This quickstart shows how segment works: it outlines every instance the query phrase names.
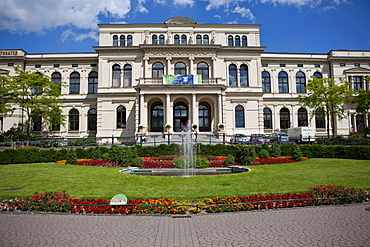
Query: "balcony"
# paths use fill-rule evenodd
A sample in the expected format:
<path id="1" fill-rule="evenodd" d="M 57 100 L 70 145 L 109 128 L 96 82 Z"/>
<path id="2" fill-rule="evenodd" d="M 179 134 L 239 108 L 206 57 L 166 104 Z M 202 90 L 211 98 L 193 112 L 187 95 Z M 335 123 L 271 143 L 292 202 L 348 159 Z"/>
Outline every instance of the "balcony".
<path id="1" fill-rule="evenodd" d="M 136 80 L 138 86 L 147 85 L 175 85 L 179 86 L 180 84 L 166 84 L 162 83 L 164 82 L 163 78 L 140 78 Z M 181 84 L 182 85 L 191 85 L 195 86 L 200 85 L 225 85 L 225 79 L 219 78 L 203 78 L 201 84 Z"/>

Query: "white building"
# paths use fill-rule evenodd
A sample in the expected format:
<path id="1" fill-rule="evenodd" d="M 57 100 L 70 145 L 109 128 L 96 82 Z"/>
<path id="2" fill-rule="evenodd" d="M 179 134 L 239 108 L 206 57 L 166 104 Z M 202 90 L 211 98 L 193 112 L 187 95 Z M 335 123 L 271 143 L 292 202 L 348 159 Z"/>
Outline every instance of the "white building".
<path id="1" fill-rule="evenodd" d="M 96 53 L 36 54 L 28 54 L 22 50 L 0 50 L 0 73 L 14 75 L 14 66 L 19 65 L 26 71 L 44 73 L 53 80 L 66 82 L 67 86 L 62 88 L 63 112 L 67 120 L 66 126 L 57 131 L 49 131 L 47 124 L 39 125 L 34 124 L 34 134 L 70 138 L 95 137 L 100 138 L 136 136 L 139 126 L 143 126 L 147 135 L 163 133 L 165 125 L 171 125 L 171 132 L 180 132 L 181 126 L 189 122 L 198 125 L 198 131 L 206 133 L 218 133 L 220 124 L 225 126 L 224 130 L 227 135 L 239 133 L 247 134 L 283 131 L 290 127 L 303 126 L 315 127 L 318 134 L 325 133 L 326 121 L 315 117 L 311 118 L 311 111 L 301 106 L 296 97 L 304 92 L 304 87 L 311 76 L 340 79 L 345 78 L 353 82 L 354 89 L 363 88 L 370 90 L 364 78 L 370 75 L 370 51 L 353 51 L 333 50 L 326 54 L 276 53 L 266 53 L 260 43 L 260 25 L 219 24 L 201 24 L 184 17 L 176 17 L 159 24 L 100 24 L 100 45 L 94 48 Z M 358 116 L 353 109 L 349 109 L 347 118 L 337 123 L 337 134 L 347 135 L 362 130 L 365 121 L 369 122 L 369 116 Z M 1 117 L 1 131 L 6 130 L 21 120 L 21 113 L 17 111 L 11 117 Z M 174 79 L 169 75 L 188 75 Z M 192 85 L 186 80 L 194 80 Z"/>

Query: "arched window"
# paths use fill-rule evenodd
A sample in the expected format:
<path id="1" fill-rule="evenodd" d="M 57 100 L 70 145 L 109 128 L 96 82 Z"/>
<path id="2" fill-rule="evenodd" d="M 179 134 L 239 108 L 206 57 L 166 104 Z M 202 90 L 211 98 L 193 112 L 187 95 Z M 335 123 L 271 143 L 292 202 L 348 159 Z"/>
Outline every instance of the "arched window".
<path id="1" fill-rule="evenodd" d="M 117 123 L 116 127 L 119 128 L 126 128 L 126 108 L 124 106 L 120 105 L 121 106 L 117 107 Z"/>
<path id="2" fill-rule="evenodd" d="M 176 103 L 173 109 L 174 123 L 174 131 L 177 132 L 181 132 L 187 124 L 188 120 L 188 109 L 187 105 L 183 102 L 180 102 Z"/>
<path id="3" fill-rule="evenodd" d="M 262 74 L 262 86 L 263 92 L 267 93 L 271 93 L 271 84 L 270 75 L 267 71 L 263 71 Z"/>
<path id="4" fill-rule="evenodd" d="M 207 63 L 201 62 L 202 63 L 198 63 L 197 68 L 197 74 L 202 76 L 202 83 L 209 83 L 209 67 Z"/>
<path id="5" fill-rule="evenodd" d="M 92 108 L 88 111 L 88 115 L 87 122 L 88 120 L 87 127 L 88 125 L 88 130 L 97 130 L 97 110 L 93 108 Z"/>
<path id="6" fill-rule="evenodd" d="M 59 115 L 61 115 L 60 111 L 56 111 L 50 121 L 49 129 L 52 131 L 60 131 L 61 122 L 62 120 L 61 121 L 61 116 Z"/>
<path id="7" fill-rule="evenodd" d="M 186 67 L 185 63 L 181 62 L 179 62 L 175 64 L 175 72 L 174 70 L 175 75 L 186 75 Z"/>
<path id="8" fill-rule="evenodd" d="M 133 42 L 132 35 L 128 35 L 127 38 L 127 46 L 132 46 Z"/>
<path id="9" fill-rule="evenodd" d="M 206 102 L 201 102 L 199 103 L 198 112 L 198 117 L 199 131 L 210 131 L 211 129 L 211 109 L 210 105 Z"/>
<path id="10" fill-rule="evenodd" d="M 152 65 L 152 78 L 153 78 L 155 82 L 159 83 L 162 82 L 163 77 L 164 73 L 164 67 L 162 63 L 158 62 L 157 62 Z"/>
<path id="11" fill-rule="evenodd" d="M 163 34 L 159 36 L 159 44 L 165 44 L 165 37 Z"/>
<path id="12" fill-rule="evenodd" d="M 157 103 L 152 104 L 151 111 L 151 131 L 154 132 L 159 132 L 163 131 L 164 121 L 164 108 L 163 103 L 159 102 L 155 102 Z"/>
<path id="13" fill-rule="evenodd" d="M 243 35 L 245 36 L 242 36 L 242 46 L 245 47 L 247 46 L 247 36 Z"/>
<path id="14" fill-rule="evenodd" d="M 209 36 L 208 35 L 204 35 L 203 38 L 204 42 L 202 42 L 206 45 L 210 44 L 209 43 Z"/>
<path id="15" fill-rule="evenodd" d="M 240 66 L 240 86 L 245 87 L 249 86 L 248 79 L 248 69 L 247 65 L 244 64 Z"/>
<path id="16" fill-rule="evenodd" d="M 74 72 L 70 74 L 70 88 L 69 93 L 72 94 L 79 94 L 80 92 L 80 74 L 78 72 Z"/>
<path id="17" fill-rule="evenodd" d="M 240 36 L 238 35 L 236 36 L 235 37 L 235 46 L 241 46 L 240 40 Z"/>
<path id="18" fill-rule="evenodd" d="M 236 65 L 232 64 L 230 65 L 229 66 L 229 86 L 238 86 L 236 85 L 237 83 L 237 69 Z"/>
<path id="19" fill-rule="evenodd" d="M 114 66 L 113 64 L 112 71 L 112 86 L 115 87 L 120 87 L 121 85 L 121 72 L 120 65 L 116 64 Z"/>
<path id="20" fill-rule="evenodd" d="M 185 34 L 181 36 L 181 44 L 187 44 L 187 37 Z"/>
<path id="21" fill-rule="evenodd" d="M 31 131 L 41 131 L 42 127 L 42 117 L 35 111 L 34 110 L 31 114 Z"/>
<path id="22" fill-rule="evenodd" d="M 296 75 L 296 87 L 297 93 L 304 93 L 306 92 L 305 87 L 306 87 L 306 83 L 305 74 L 302 72 L 297 72 Z"/>
<path id="23" fill-rule="evenodd" d="M 307 110 L 304 108 L 300 108 L 298 111 L 298 127 L 303 127 L 308 126 L 308 117 Z"/>
<path id="24" fill-rule="evenodd" d="M 118 37 L 119 36 L 115 35 L 113 37 L 113 46 L 118 46 Z"/>
<path id="25" fill-rule="evenodd" d="M 289 93 L 288 82 L 288 74 L 286 72 L 282 71 L 280 73 L 279 71 L 278 77 L 278 81 L 279 93 Z"/>
<path id="26" fill-rule="evenodd" d="M 267 107 L 263 109 L 264 125 L 264 129 L 272 129 L 272 111 L 268 108 Z"/>
<path id="27" fill-rule="evenodd" d="M 123 69 L 123 86 L 126 87 L 131 87 L 132 85 L 132 66 L 128 64 L 126 64 Z"/>
<path id="28" fill-rule="evenodd" d="M 152 44 L 157 44 L 158 41 L 157 36 L 158 35 L 153 35 L 152 38 Z"/>
<path id="29" fill-rule="evenodd" d="M 290 128 L 290 113 L 288 109 L 286 108 L 282 108 L 280 111 L 280 129 L 286 129 Z"/>
<path id="30" fill-rule="evenodd" d="M 79 111 L 76 109 L 71 109 L 69 112 L 69 131 L 78 131 L 79 129 Z"/>
<path id="31" fill-rule="evenodd" d="M 202 36 L 201 35 L 197 35 L 196 38 L 196 43 L 197 45 L 201 45 L 202 43 Z"/>
<path id="32" fill-rule="evenodd" d="M 176 45 L 180 44 L 180 36 L 176 34 L 174 37 L 174 44 L 178 44 Z"/>
<path id="33" fill-rule="evenodd" d="M 245 127 L 244 109 L 244 107 L 240 105 L 239 105 L 235 107 L 235 127 Z"/>
<path id="34" fill-rule="evenodd" d="M 325 115 L 324 111 L 321 109 L 320 109 L 315 112 L 315 122 L 316 128 L 321 128 L 325 129 L 326 128 Z"/>
<path id="35" fill-rule="evenodd" d="M 88 93 L 91 94 L 97 93 L 98 85 L 98 73 L 96 72 L 91 72 L 89 73 L 88 82 Z"/>
<path id="36" fill-rule="evenodd" d="M 318 79 L 321 79 L 322 78 L 322 74 L 320 72 L 316 72 L 312 75 Z"/>
<path id="37" fill-rule="evenodd" d="M 120 46 L 125 46 L 126 45 L 125 42 L 126 44 L 125 38 L 124 34 L 123 36 L 122 34 L 120 37 Z"/>
<path id="38" fill-rule="evenodd" d="M 51 77 L 51 81 L 55 84 L 61 84 L 61 74 L 59 72 L 56 72 L 52 73 Z"/>
<path id="39" fill-rule="evenodd" d="M 33 87 L 32 92 L 34 95 L 38 95 L 43 93 L 43 88 L 36 87 L 38 88 L 34 88 Z M 36 73 L 39 77 L 43 77 L 43 74 L 39 72 L 35 72 L 35 75 Z"/>
<path id="40" fill-rule="evenodd" d="M 229 35 L 228 38 L 228 46 L 234 46 L 233 36 L 231 35 Z"/>

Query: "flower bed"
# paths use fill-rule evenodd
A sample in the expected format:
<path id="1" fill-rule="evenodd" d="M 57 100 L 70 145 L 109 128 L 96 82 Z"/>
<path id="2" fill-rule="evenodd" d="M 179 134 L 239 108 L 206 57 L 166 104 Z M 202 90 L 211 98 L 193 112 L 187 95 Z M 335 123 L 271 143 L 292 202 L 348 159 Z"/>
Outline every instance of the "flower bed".
<path id="1" fill-rule="evenodd" d="M 269 158 L 261 159 L 263 158 L 258 158 L 249 165 L 259 165 L 276 164 L 290 163 L 299 162 L 289 157 L 280 157 L 276 158 L 272 157 L 273 158 Z M 303 160 L 307 160 L 307 158 L 305 157 L 303 157 Z"/>
<path id="2" fill-rule="evenodd" d="M 305 193 L 293 193 L 228 197 L 224 198 L 216 197 L 212 199 L 206 199 L 195 204 L 188 202 L 179 202 L 175 200 L 166 198 L 158 199 L 138 199 L 128 200 L 127 205 L 121 206 L 110 206 L 108 200 L 100 199 L 72 199 L 65 191 L 59 192 L 48 192 L 41 194 L 37 193 L 32 197 L 22 198 L 16 198 L 7 202 L 0 202 L 0 211 L 32 211 L 63 212 L 93 214 L 179 214 L 204 212 L 213 213 L 237 211 L 243 211 L 267 209 L 271 209 L 325 205 L 331 205 L 355 203 L 361 203 L 370 200 L 368 192 L 354 188 L 346 188 L 342 186 L 321 186 L 309 187 L 309 192 Z"/>
<path id="3" fill-rule="evenodd" d="M 120 164 L 103 160 L 84 159 L 83 159 L 77 159 L 77 162 L 72 164 L 72 165 L 87 166 L 91 166 L 108 167 L 123 167 Z M 60 160 L 55 163 L 62 164 L 66 164 L 66 160 Z"/>

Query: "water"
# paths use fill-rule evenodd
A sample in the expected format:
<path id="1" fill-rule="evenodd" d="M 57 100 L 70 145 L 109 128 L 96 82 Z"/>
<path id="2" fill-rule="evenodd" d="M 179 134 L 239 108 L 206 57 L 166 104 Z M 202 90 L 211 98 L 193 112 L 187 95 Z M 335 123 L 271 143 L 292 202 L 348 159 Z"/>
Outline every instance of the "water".
<path id="1" fill-rule="evenodd" d="M 194 147 L 195 147 L 192 141 L 191 124 L 190 119 L 185 127 L 184 125 L 184 127 L 182 133 L 183 143 L 182 147 L 182 151 L 184 159 L 184 175 L 185 177 L 189 177 L 194 176 L 195 171 L 195 167 L 196 157 Z"/>

